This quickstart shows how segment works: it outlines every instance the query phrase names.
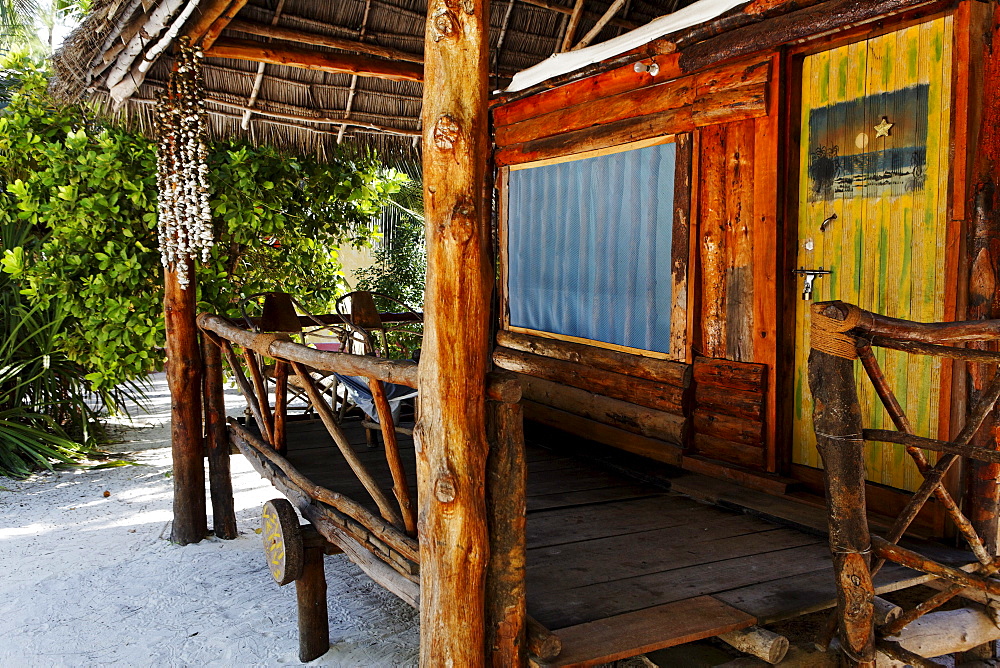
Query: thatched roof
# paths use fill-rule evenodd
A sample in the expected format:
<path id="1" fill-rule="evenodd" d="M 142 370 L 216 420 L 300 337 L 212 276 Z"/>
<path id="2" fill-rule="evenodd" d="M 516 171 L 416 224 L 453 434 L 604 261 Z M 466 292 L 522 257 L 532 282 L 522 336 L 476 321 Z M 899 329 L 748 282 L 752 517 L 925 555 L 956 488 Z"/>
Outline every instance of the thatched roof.
<path id="1" fill-rule="evenodd" d="M 164 0 L 97 0 L 91 13 L 55 56 L 54 92 L 73 101 L 87 97 L 142 129 L 149 129 L 158 92 L 164 90 L 178 38 L 184 34 L 216 36 L 218 40 L 206 52 L 204 68 L 211 132 L 217 137 L 239 136 L 323 157 L 339 139 L 358 140 L 400 157 L 417 155 L 422 87 L 420 76 L 427 0 Z M 490 9 L 492 86 L 502 88 L 515 73 L 560 52 L 575 0 L 494 0 Z M 686 5 L 692 0 L 618 0 L 619 10 L 592 42 L 601 42 Z M 359 60 L 376 71 L 398 67 L 404 74 L 399 81 L 383 76 L 363 76 L 284 65 L 290 52 L 296 60 L 328 57 Z M 586 35 L 614 0 L 583 0 L 583 14 L 574 33 L 573 44 Z M 267 64 L 234 57 L 269 44 L 268 48 L 280 52 Z"/>

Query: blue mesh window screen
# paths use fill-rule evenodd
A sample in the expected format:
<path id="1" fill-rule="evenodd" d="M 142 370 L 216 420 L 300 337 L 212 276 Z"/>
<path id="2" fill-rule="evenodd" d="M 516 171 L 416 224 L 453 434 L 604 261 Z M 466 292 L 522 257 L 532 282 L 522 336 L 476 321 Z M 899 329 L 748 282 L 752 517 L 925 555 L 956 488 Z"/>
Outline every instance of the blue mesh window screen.
<path id="1" fill-rule="evenodd" d="M 606 155 L 511 171 L 508 180 L 508 291 L 510 326 L 649 351 L 669 353 L 671 297 L 671 246 L 676 148 L 673 142 Z"/>

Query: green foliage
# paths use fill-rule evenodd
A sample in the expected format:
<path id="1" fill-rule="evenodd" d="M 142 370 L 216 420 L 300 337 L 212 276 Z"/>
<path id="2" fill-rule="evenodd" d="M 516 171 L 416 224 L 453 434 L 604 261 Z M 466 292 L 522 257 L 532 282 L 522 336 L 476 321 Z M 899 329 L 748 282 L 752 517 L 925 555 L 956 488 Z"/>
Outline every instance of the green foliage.
<path id="1" fill-rule="evenodd" d="M 390 206 L 383 213 L 383 220 L 388 223 L 386 237 L 375 246 L 373 254 L 375 262 L 372 266 L 357 271 L 358 288 L 385 295 L 408 305 L 418 311 L 422 310 L 424 295 L 426 267 L 426 249 L 424 239 L 424 223 L 422 183 L 409 179 L 390 200 Z M 405 356 L 409 356 L 420 347 L 423 328 L 421 324 L 411 325 L 398 325 L 388 335 L 389 346 L 396 350 L 406 351 Z M 381 311 L 399 311 L 399 305 L 376 297 L 376 307 Z"/>
<path id="2" fill-rule="evenodd" d="M 85 369 L 71 361 L 59 348 L 58 335 L 67 318 L 56 301 L 45 306 L 29 304 L 25 296 L 21 295 L 8 275 L 0 273 L 0 474 L 23 477 L 36 467 L 52 468 L 52 461 L 70 462 L 80 458 L 93 438 L 91 426 L 96 410 L 88 401 Z M 9 217 L 0 222 L 0 248 L 21 247 L 31 243 L 29 230 Z"/>
<path id="3" fill-rule="evenodd" d="M 0 119 L 0 213 L 33 231 L 38 244 L 5 249 L 2 270 L 17 280 L 32 303 L 46 308 L 59 301 L 67 316 L 56 339 L 69 360 L 88 369 L 87 378 L 95 390 L 108 391 L 123 382 L 140 378 L 163 363 L 162 274 L 156 238 L 155 146 L 146 139 L 94 121 L 80 108 L 56 104 L 47 96 L 45 74 L 21 62 L 18 68 L 23 84 Z M 214 145 L 210 158 L 212 197 L 216 243 L 209 264 L 198 267 L 199 299 L 201 309 L 236 315 L 242 296 L 274 288 L 292 292 L 311 312 L 327 312 L 344 285 L 334 248 L 343 243 L 368 243 L 368 219 L 379 211 L 385 198 L 397 190 L 403 176 L 382 170 L 373 159 L 359 158 L 328 165 L 283 155 L 274 150 L 229 144 Z"/>
<path id="4" fill-rule="evenodd" d="M 424 221 L 422 199 L 422 184 L 409 179 L 389 201 L 392 208 L 386 208 L 385 217 L 389 220 L 390 232 L 382 242 L 376 245 L 373 252 L 375 263 L 370 267 L 357 271 L 358 288 L 384 294 L 408 304 L 419 310 L 423 303 L 426 268 L 426 250 L 424 240 Z"/>

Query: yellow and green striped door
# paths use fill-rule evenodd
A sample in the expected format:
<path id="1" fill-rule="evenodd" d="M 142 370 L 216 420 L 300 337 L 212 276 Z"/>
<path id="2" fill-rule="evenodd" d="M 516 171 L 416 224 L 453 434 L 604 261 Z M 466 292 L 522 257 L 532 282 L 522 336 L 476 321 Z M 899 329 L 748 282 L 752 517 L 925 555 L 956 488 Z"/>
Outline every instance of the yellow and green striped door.
<path id="1" fill-rule="evenodd" d="M 803 66 L 797 267 L 831 270 L 832 274 L 816 278 L 813 301 L 840 299 L 884 315 L 918 321 L 941 321 L 944 317 L 945 259 L 951 72 L 952 18 L 948 16 L 806 57 Z M 918 434 L 937 437 L 939 407 L 942 401 L 939 360 L 876 349 L 876 357 Z M 799 294 L 796 323 L 794 463 L 820 467 L 811 418 L 813 408 L 806 375 L 809 346 L 810 302 L 801 299 L 802 277 L 796 283 Z M 866 454 L 868 480 L 904 489 L 915 489 L 921 477 L 900 446 L 868 444 Z M 858 383 L 865 427 L 894 428 L 867 380 Z M 862 381 L 863 369 L 856 363 L 857 378 Z"/>

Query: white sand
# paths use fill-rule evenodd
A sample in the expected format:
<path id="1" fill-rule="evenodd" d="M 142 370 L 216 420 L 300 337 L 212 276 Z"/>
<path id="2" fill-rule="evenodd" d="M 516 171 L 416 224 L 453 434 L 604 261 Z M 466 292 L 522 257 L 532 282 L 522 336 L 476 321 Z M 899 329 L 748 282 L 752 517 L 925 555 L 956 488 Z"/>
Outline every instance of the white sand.
<path id="1" fill-rule="evenodd" d="M 119 468 L 64 471 L 20 481 L 0 479 L 0 666 L 187 665 L 266 665 L 299 664 L 294 584 L 279 588 L 267 572 L 258 529 L 260 504 L 280 495 L 239 456 L 232 457 L 236 508 L 241 537 L 230 542 L 212 538 L 184 548 L 168 542 L 172 492 L 168 423 L 169 400 L 162 375 L 154 379 L 153 404 L 150 412 L 133 421 L 120 451 L 140 451 L 131 457 L 142 465 Z M 342 555 L 326 557 L 332 650 L 309 665 L 340 666 L 416 665 L 419 639 L 417 612 L 378 586 Z M 243 400 L 228 396 L 237 412 Z"/>

